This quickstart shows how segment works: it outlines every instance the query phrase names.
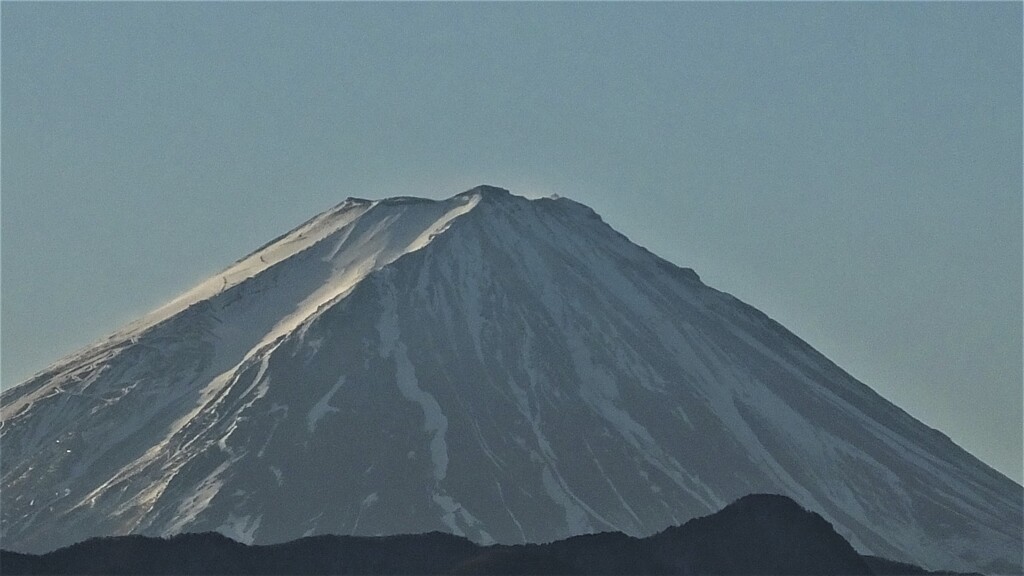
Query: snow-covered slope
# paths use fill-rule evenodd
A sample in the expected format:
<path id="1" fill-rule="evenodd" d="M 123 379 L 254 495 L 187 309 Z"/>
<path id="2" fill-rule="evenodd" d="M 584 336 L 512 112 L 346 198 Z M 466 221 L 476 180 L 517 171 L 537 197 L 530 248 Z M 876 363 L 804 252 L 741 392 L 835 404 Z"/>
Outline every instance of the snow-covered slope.
<path id="1" fill-rule="evenodd" d="M 113 336 L 56 364 L 1 397 L 2 547 L 39 552 L 95 535 L 216 530 L 248 542 L 277 542 L 309 534 L 383 534 L 445 530 L 483 542 L 547 541 L 584 532 L 615 530 L 643 536 L 713 511 L 747 493 L 785 493 L 830 520 L 860 551 L 939 568 L 1018 573 L 1021 569 L 1022 488 L 883 399 L 760 312 L 701 283 L 697 275 L 658 258 L 611 229 L 591 209 L 567 199 L 526 200 L 496 188 L 480 187 L 440 202 L 405 197 L 373 202 L 353 198 L 302 225 Z"/>

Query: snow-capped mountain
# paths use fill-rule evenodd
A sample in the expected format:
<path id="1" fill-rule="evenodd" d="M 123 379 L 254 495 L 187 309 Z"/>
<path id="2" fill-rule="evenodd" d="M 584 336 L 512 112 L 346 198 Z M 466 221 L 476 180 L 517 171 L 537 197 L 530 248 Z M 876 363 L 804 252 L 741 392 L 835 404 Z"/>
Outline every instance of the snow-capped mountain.
<path id="1" fill-rule="evenodd" d="M 312 219 L 104 341 L 66 358 L 1 396 L 2 547 L 36 553 L 97 535 L 217 530 L 245 542 L 270 543 L 321 533 L 367 535 L 445 530 L 481 542 L 541 542 L 587 532 L 619 530 L 639 537 L 711 512 L 748 493 L 784 493 L 829 520 L 859 551 L 943 569 L 1021 572 L 1022 488 L 873 392 L 765 315 L 629 241 L 581 204 L 560 197 L 529 200 L 484 185 L 443 201 L 403 198 L 374 201 L 351 199 Z"/>

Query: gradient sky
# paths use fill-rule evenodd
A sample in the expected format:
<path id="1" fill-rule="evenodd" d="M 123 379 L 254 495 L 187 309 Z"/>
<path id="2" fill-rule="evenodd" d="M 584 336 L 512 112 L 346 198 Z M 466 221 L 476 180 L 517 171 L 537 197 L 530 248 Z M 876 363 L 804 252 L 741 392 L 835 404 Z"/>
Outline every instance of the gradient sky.
<path id="1" fill-rule="evenodd" d="M 346 196 L 417 195 L 442 198 L 484 182 L 530 196 L 558 193 L 586 203 L 628 237 L 771 315 L 859 379 L 1020 483 L 1022 475 L 1022 5 L 1018 3 L 660 3 L 656 4 L 4 3 L 0 4 L 2 275 L 2 384 L 8 388 L 64 355 L 106 334 Z"/>

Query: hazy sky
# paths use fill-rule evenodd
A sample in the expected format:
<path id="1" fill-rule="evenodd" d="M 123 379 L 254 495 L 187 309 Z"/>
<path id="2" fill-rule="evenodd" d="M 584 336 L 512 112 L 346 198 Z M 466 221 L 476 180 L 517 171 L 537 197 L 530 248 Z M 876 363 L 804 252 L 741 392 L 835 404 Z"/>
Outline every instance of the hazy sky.
<path id="1" fill-rule="evenodd" d="M 441 198 L 485 182 L 530 196 L 558 193 L 588 204 L 628 237 L 766 312 L 858 378 L 1018 482 L 1022 475 L 1022 7 L 1021 3 L 661 3 L 655 4 L 1 3 L 2 179 L 2 382 L 6 388 L 150 309 L 346 196 L 420 195 Z"/>

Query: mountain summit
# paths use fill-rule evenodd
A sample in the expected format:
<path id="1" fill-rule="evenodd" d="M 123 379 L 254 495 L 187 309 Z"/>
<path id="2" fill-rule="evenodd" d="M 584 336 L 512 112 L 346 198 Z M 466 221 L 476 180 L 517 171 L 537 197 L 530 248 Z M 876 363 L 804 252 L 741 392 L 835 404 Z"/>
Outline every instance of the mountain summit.
<path id="1" fill-rule="evenodd" d="M 4 548 L 37 553 L 97 535 L 217 531 L 252 544 L 278 542 L 315 534 L 368 535 L 446 531 L 484 543 L 544 542 L 582 533 L 616 530 L 642 537 L 702 515 L 751 492 L 783 493 L 830 521 L 860 552 L 946 569 L 1020 573 L 1022 488 L 879 396 L 756 309 L 703 284 L 695 273 L 662 260 L 610 228 L 588 207 L 564 198 L 526 199 L 483 185 L 443 201 L 405 197 L 374 201 L 351 198 L 287 233 L 112 336 L 53 365 L 2 395 L 1 525 Z"/>

